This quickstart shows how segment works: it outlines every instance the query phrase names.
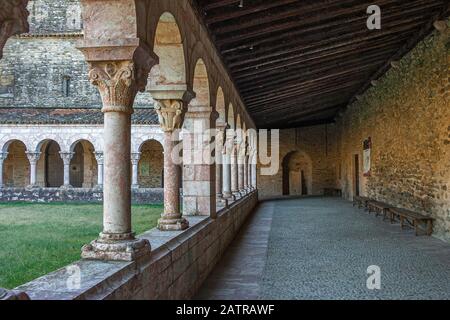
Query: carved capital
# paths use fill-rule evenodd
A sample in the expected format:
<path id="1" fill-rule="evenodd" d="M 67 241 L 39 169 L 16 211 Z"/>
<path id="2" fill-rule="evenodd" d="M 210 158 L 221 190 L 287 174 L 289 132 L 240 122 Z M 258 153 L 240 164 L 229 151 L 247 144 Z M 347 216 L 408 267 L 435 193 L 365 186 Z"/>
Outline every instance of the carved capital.
<path id="1" fill-rule="evenodd" d="M 103 152 L 96 152 L 94 153 L 97 163 L 102 165 L 104 162 L 104 156 Z"/>
<path id="2" fill-rule="evenodd" d="M 102 98 L 103 104 L 102 112 L 120 112 L 132 114 L 133 112 L 133 103 L 138 90 L 135 77 L 135 64 L 131 61 L 109 61 L 105 62 L 90 62 L 89 78 L 92 84 L 98 87 Z"/>
<path id="3" fill-rule="evenodd" d="M 158 115 L 159 121 L 161 127 L 164 132 L 171 132 L 182 127 L 186 110 L 181 100 L 157 100 L 156 102 L 155 109 Z"/>
<path id="4" fill-rule="evenodd" d="M 131 161 L 133 165 L 137 165 L 139 162 L 141 157 L 141 153 L 139 152 L 137 153 L 132 153 L 131 156 Z"/>
<path id="5" fill-rule="evenodd" d="M 4 162 L 2 161 L 6 160 L 7 156 L 8 156 L 8 152 L 0 152 L 0 162 Z"/>
<path id="6" fill-rule="evenodd" d="M 74 153 L 72 152 L 60 152 L 61 159 L 63 160 L 64 165 L 70 165 L 70 163 L 74 155 Z"/>
<path id="7" fill-rule="evenodd" d="M 26 8 L 29 0 L 2 0 L 0 3 L 0 60 L 2 57 L 3 48 L 6 42 L 11 36 L 23 33 L 28 32 L 29 28 L 29 25 L 27 21 L 29 13 Z"/>
<path id="8" fill-rule="evenodd" d="M 26 154 L 30 163 L 35 163 L 40 159 L 41 153 L 39 152 L 27 152 Z"/>

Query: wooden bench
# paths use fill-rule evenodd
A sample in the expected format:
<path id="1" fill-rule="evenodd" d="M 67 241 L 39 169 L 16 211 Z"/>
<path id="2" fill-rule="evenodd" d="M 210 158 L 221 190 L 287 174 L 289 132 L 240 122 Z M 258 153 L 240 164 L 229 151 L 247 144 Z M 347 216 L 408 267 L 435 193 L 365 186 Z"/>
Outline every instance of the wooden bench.
<path id="1" fill-rule="evenodd" d="M 388 209 L 390 213 L 391 217 L 391 223 L 394 222 L 396 217 L 399 219 L 402 230 L 404 228 L 405 222 L 411 226 L 415 229 L 416 236 L 420 235 L 419 234 L 420 224 L 426 224 L 426 230 L 425 228 L 426 235 L 431 236 L 433 229 L 433 222 L 435 219 L 413 211 L 405 209 L 392 207 Z"/>
<path id="2" fill-rule="evenodd" d="M 366 197 L 358 196 L 354 196 L 353 199 L 353 206 L 358 206 L 358 208 L 367 208 L 367 204 L 370 199 Z"/>
<path id="3" fill-rule="evenodd" d="M 376 216 L 381 215 L 383 215 L 383 219 L 384 221 L 387 217 L 387 216 L 389 213 L 388 208 L 389 210 L 392 206 L 386 203 L 378 201 L 373 200 L 369 200 L 367 203 L 368 212 L 370 213 L 375 212 L 376 214 Z"/>

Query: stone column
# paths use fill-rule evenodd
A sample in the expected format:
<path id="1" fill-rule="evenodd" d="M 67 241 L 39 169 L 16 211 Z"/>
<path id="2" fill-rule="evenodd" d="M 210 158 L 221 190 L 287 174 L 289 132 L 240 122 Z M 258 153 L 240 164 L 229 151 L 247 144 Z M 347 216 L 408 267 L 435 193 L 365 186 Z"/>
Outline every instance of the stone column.
<path id="1" fill-rule="evenodd" d="M 237 146 L 235 142 L 234 141 L 234 145 L 231 151 L 231 160 L 230 164 L 231 168 L 231 191 L 235 198 L 236 197 L 240 197 L 240 195 L 238 185 L 238 165 Z"/>
<path id="2" fill-rule="evenodd" d="M 244 188 L 244 179 L 245 153 L 245 144 L 244 142 L 240 142 L 238 146 L 238 151 L 237 149 L 238 155 L 237 154 L 238 164 L 238 191 L 242 193 L 245 191 Z"/>
<path id="3" fill-rule="evenodd" d="M 40 158 L 41 154 L 41 152 L 26 152 L 27 156 L 30 163 L 30 183 L 28 187 L 36 187 L 37 173 L 37 163 Z"/>
<path id="4" fill-rule="evenodd" d="M 251 181 L 253 189 L 257 190 L 257 152 L 255 148 L 253 155 L 251 166 L 252 175 L 252 179 Z"/>
<path id="5" fill-rule="evenodd" d="M 229 135 L 230 130 L 226 130 L 226 141 L 222 152 L 223 156 L 223 166 L 222 164 L 223 172 L 223 198 L 229 200 L 234 200 L 234 197 L 232 193 L 231 184 L 231 178 L 232 180 L 231 171 L 231 161 L 234 144 L 233 136 Z"/>
<path id="6" fill-rule="evenodd" d="M 186 110 L 182 99 L 156 100 L 156 104 L 155 108 L 158 114 L 160 125 L 164 133 L 164 212 L 158 222 L 158 228 L 163 231 L 172 231 L 183 230 L 189 227 L 188 221 L 182 217 L 180 209 L 180 172 L 173 156 L 174 149 L 179 142 L 179 131 L 182 127 Z"/>
<path id="7" fill-rule="evenodd" d="M 248 193 L 248 155 L 246 154 L 245 153 L 243 166 L 244 170 L 244 188 Z"/>
<path id="8" fill-rule="evenodd" d="M 216 187 L 215 183 L 216 175 L 215 165 L 213 155 L 214 147 L 212 138 L 218 113 L 212 110 L 211 106 L 196 106 L 190 105 L 186 117 L 184 125 L 183 142 L 183 163 L 184 167 L 183 180 L 183 214 L 186 216 L 208 216 L 214 219 L 217 211 L 216 202 Z"/>
<path id="9" fill-rule="evenodd" d="M 98 239 L 82 248 L 82 257 L 88 259 L 131 261 L 150 252 L 150 243 L 144 239 L 137 239 L 132 231 L 131 216 L 131 118 L 133 111 L 133 103 L 138 90 L 144 91 L 149 70 L 154 62 L 143 48 L 139 47 L 139 42 L 134 41 L 127 47 L 99 47 L 85 40 L 84 46 L 79 48 L 85 55 L 89 63 L 89 78 L 92 84 L 97 87 L 102 98 L 104 118 L 104 174 L 103 197 L 103 229 Z M 113 44 L 123 45 L 123 41 L 113 42 Z"/>
<path id="10" fill-rule="evenodd" d="M 0 152 L 0 188 L 3 188 L 3 167 L 4 159 L 5 161 L 8 155 L 8 152 Z"/>
<path id="11" fill-rule="evenodd" d="M 97 173 L 98 175 L 97 188 L 101 189 L 102 187 L 103 189 L 103 180 L 104 182 L 103 174 L 104 168 L 103 170 L 104 164 L 104 159 L 103 152 L 95 152 L 95 155 L 94 153 L 97 163 L 97 168 L 98 166 Z"/>
<path id="12" fill-rule="evenodd" d="M 60 152 L 61 159 L 63 160 L 64 168 L 64 179 L 63 186 L 60 187 L 67 188 L 71 188 L 70 181 L 70 167 L 71 161 L 74 155 L 74 153 L 72 152 Z"/>
<path id="13" fill-rule="evenodd" d="M 139 188 L 138 167 L 141 155 L 140 151 L 139 153 L 133 153 L 131 154 L 132 172 L 132 188 L 136 189 Z"/>
<path id="14" fill-rule="evenodd" d="M 223 194 L 223 184 L 224 160 L 223 156 L 224 144 L 224 138 L 226 128 L 226 124 L 219 121 L 216 125 L 216 135 L 215 139 L 216 143 L 215 155 L 216 161 L 216 197 L 218 202 L 226 205 L 226 200 Z"/>

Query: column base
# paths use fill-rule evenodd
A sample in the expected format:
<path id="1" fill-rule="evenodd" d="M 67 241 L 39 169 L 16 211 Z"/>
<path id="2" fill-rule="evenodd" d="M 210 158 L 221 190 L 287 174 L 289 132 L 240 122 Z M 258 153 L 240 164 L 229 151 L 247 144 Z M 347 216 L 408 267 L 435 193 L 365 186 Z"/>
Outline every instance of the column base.
<path id="1" fill-rule="evenodd" d="M 162 218 L 158 220 L 158 229 L 162 231 L 181 231 L 187 229 L 189 226 L 189 222 L 184 218 L 170 219 Z"/>
<path id="2" fill-rule="evenodd" d="M 69 185 L 64 185 L 59 188 L 63 190 L 68 190 L 73 189 L 73 186 Z"/>
<path id="3" fill-rule="evenodd" d="M 133 261 L 146 254 L 151 253 L 151 247 L 149 241 L 145 239 L 135 239 L 133 234 L 119 235 L 114 235 L 100 234 L 100 238 L 91 242 L 90 244 L 83 246 L 81 255 L 82 259 L 114 261 Z"/>
<path id="4" fill-rule="evenodd" d="M 224 208 L 228 207 L 228 199 L 224 198 L 224 196 L 222 195 L 217 195 L 216 197 L 216 201 L 217 205 L 221 207 L 226 207 Z"/>

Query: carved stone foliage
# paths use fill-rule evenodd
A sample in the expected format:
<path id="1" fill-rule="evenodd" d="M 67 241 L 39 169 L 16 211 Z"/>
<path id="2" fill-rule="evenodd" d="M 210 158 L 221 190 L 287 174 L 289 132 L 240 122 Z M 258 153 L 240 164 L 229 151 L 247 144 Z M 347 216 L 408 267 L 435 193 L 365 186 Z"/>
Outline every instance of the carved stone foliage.
<path id="1" fill-rule="evenodd" d="M 103 107 L 102 112 L 116 112 L 133 113 L 133 105 L 134 99 L 137 93 L 137 87 L 135 79 L 135 69 L 133 61 L 109 61 L 107 62 L 90 62 L 89 78 L 92 84 L 98 87 L 103 101 Z"/>
<path id="2" fill-rule="evenodd" d="M 27 20 L 29 13 L 26 8 L 29 0 L 2 0 L 0 3 L 0 59 L 2 58 L 3 48 L 6 42 L 11 36 L 23 33 L 28 32 L 29 26 Z"/>
<path id="3" fill-rule="evenodd" d="M 181 129 L 184 121 L 184 117 L 187 110 L 184 108 L 183 101 L 179 100 L 158 100 L 156 102 L 155 109 L 158 115 L 159 121 L 161 127 L 164 132 L 171 132 L 177 129 Z"/>

